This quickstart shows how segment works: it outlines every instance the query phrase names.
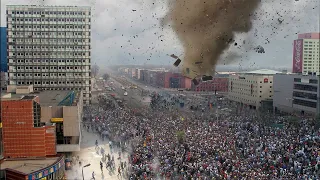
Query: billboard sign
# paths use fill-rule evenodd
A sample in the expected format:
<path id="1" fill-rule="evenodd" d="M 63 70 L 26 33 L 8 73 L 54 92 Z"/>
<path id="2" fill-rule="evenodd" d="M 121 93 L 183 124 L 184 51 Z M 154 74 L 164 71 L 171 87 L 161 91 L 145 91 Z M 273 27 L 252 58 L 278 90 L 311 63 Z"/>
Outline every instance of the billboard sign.
<path id="1" fill-rule="evenodd" d="M 301 73 L 302 71 L 303 52 L 303 39 L 297 39 L 299 40 L 294 40 L 293 55 L 293 67 L 292 72 L 295 73 Z"/>

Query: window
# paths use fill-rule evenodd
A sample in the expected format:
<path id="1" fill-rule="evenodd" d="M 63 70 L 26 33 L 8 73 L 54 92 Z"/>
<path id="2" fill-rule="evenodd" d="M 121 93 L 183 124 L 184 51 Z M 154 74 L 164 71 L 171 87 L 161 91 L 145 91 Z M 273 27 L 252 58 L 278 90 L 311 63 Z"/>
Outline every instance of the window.
<path id="1" fill-rule="evenodd" d="M 317 103 L 316 102 L 306 101 L 307 100 L 294 99 L 293 102 L 293 104 L 304 106 L 308 107 L 315 108 L 317 107 Z"/>
<path id="2" fill-rule="evenodd" d="M 294 82 L 301 82 L 301 78 L 294 78 Z"/>
<path id="3" fill-rule="evenodd" d="M 317 92 L 317 87 L 316 86 L 308 85 L 294 84 L 294 89 L 307 91 L 316 92 Z"/>
<path id="4" fill-rule="evenodd" d="M 298 97 L 308 99 L 317 100 L 317 94 L 315 94 L 303 92 L 294 91 L 293 93 L 293 97 Z"/>
<path id="5" fill-rule="evenodd" d="M 317 84 L 318 82 L 318 80 L 316 79 L 309 79 L 309 83 L 313 84 Z"/>

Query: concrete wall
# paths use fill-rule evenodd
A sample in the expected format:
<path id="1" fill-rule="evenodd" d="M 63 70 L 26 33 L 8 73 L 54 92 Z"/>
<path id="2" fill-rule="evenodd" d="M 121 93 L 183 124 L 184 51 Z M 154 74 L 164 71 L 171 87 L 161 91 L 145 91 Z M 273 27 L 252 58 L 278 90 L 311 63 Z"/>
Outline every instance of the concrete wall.
<path id="1" fill-rule="evenodd" d="M 273 84 L 274 88 L 273 103 L 274 108 L 277 107 L 277 109 L 288 112 L 292 112 L 293 96 L 293 86 L 294 82 L 293 81 L 295 76 L 291 75 L 281 74 L 275 74 L 273 80 L 274 80 Z"/>
<path id="2" fill-rule="evenodd" d="M 274 109 L 276 109 L 280 111 L 292 113 L 293 112 L 299 113 L 299 114 L 303 111 L 307 114 L 315 114 L 316 112 L 316 108 L 309 107 L 296 104 L 293 103 L 294 99 L 298 99 L 316 102 L 313 100 L 294 97 L 293 94 L 294 91 L 301 92 L 305 92 L 310 93 L 310 92 L 302 90 L 294 90 L 294 84 L 309 85 L 309 79 L 320 79 L 316 76 L 310 76 L 295 74 L 288 75 L 286 74 L 278 74 L 274 76 L 274 96 L 273 103 Z M 294 82 L 295 77 L 296 78 L 299 78 L 303 81 L 299 82 Z M 313 86 L 317 86 L 317 84 L 313 84 Z M 319 96 L 318 92 L 316 96 Z"/>
<path id="3" fill-rule="evenodd" d="M 30 86 L 17 86 L 16 89 L 16 94 L 28 94 L 33 92 L 33 85 L 28 85 Z"/>
<path id="4" fill-rule="evenodd" d="M 63 128 L 64 134 L 64 136 L 80 136 L 80 119 L 79 115 L 78 108 L 77 106 L 64 106 L 63 109 L 63 116 L 64 120 L 63 124 L 64 130 Z"/>

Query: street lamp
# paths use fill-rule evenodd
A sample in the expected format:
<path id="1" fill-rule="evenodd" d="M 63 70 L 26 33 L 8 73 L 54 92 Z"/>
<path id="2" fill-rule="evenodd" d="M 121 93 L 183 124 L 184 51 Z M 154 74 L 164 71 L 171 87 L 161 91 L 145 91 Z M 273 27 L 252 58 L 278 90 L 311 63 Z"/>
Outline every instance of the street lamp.
<path id="1" fill-rule="evenodd" d="M 84 180 L 84 177 L 83 168 L 90 166 L 91 164 L 90 163 L 82 167 L 82 174 L 83 180 Z"/>

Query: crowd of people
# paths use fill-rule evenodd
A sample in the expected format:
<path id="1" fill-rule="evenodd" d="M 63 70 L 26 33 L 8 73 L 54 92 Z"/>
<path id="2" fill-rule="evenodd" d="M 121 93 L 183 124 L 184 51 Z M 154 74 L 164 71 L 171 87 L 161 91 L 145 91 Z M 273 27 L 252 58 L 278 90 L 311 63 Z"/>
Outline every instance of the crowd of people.
<path id="1" fill-rule="evenodd" d="M 271 116 L 273 122 L 282 126 L 273 126 L 257 121 L 258 115 L 243 113 L 229 113 L 225 115 L 221 114 L 218 119 L 214 118 L 209 114 L 215 111 L 205 113 L 200 116 L 195 113 L 183 111 L 169 112 L 154 108 L 141 113 L 144 116 L 137 116 L 127 109 L 116 108 L 100 111 L 96 108 L 86 109 L 88 115 L 86 128 L 99 133 L 103 139 L 107 139 L 116 144 L 129 154 L 127 171 L 129 179 L 257 179 L 319 179 L 320 157 L 320 132 L 309 119 L 300 118 L 299 124 L 291 124 L 287 117 Z"/>

